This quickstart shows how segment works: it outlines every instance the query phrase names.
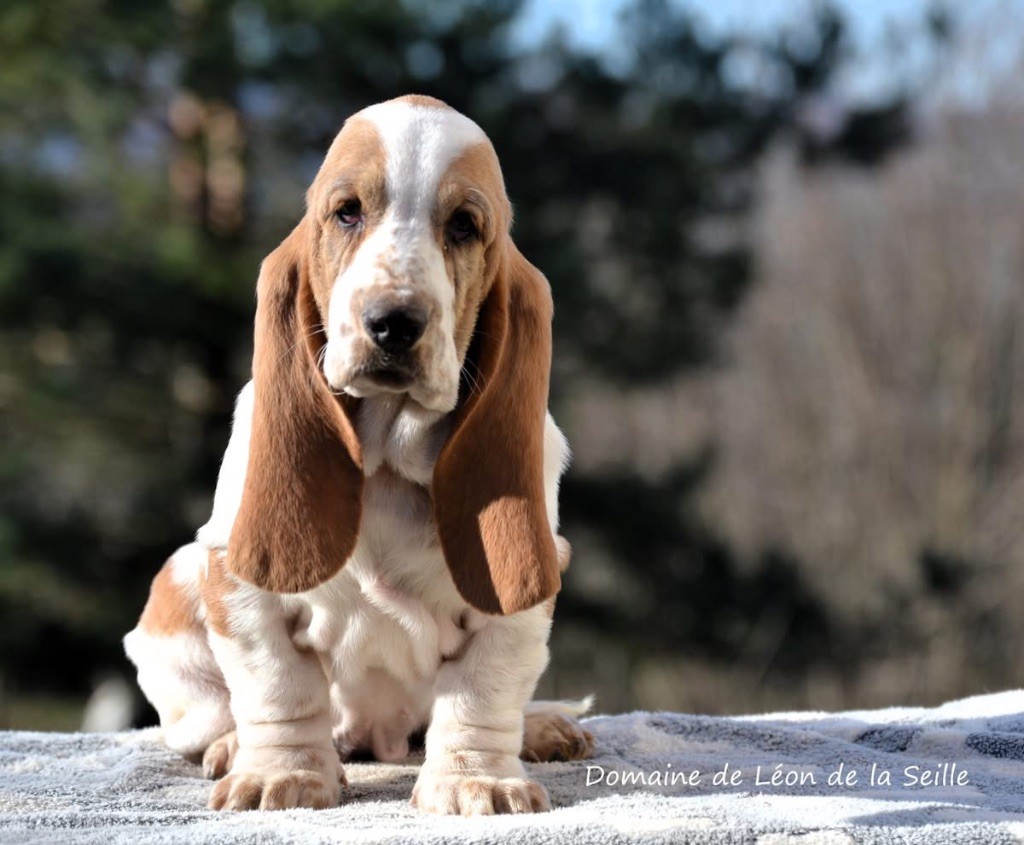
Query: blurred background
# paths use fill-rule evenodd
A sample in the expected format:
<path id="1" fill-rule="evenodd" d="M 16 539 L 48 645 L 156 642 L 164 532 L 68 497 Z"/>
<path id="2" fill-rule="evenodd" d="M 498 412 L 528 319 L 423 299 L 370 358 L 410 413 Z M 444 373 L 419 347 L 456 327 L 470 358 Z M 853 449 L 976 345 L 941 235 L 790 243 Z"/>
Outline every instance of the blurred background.
<path id="1" fill-rule="evenodd" d="M 0 727 L 76 728 L 90 692 L 133 680 L 118 639 L 133 626 L 157 567 L 206 520 L 235 394 L 248 377 L 257 265 L 301 216 L 303 192 L 345 116 L 403 92 L 432 93 L 473 117 L 494 139 L 517 212 L 515 241 L 551 280 L 556 306 L 552 407 L 576 453 L 562 492 L 564 531 L 576 550 L 558 606 L 544 695 L 598 694 L 598 710 L 669 709 L 714 713 L 931 703 L 1024 683 L 1024 7 L 1022 1 L 940 5 L 921 0 L 845 0 L 834 5 L 778 0 L 612 0 L 606 2 L 519 0 L 5 0 L 0 18 Z"/>

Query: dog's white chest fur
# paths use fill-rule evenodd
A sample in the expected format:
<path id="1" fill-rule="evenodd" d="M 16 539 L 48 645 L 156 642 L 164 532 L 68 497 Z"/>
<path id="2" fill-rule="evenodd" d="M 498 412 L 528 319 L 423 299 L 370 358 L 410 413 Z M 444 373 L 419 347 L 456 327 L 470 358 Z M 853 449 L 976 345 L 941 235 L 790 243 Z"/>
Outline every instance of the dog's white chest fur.
<path id="1" fill-rule="evenodd" d="M 407 735 L 428 722 L 437 672 L 444 658 L 456 655 L 482 619 L 458 595 L 449 577 L 436 533 L 427 483 L 446 431 L 435 420 L 412 417 L 401 410 L 402 401 L 385 397 L 363 402 L 357 422 L 367 475 L 359 542 L 351 558 L 333 579 L 312 591 L 286 600 L 296 620 L 293 641 L 320 654 L 331 684 L 336 740 L 342 751 L 368 750 L 381 760 L 400 759 L 408 753 Z"/>

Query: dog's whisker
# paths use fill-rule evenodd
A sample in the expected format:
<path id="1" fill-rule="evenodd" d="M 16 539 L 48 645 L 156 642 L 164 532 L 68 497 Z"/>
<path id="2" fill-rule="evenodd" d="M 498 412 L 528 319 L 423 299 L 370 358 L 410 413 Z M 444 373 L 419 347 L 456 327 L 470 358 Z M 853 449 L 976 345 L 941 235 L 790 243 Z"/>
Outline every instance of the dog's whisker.
<path id="1" fill-rule="evenodd" d="M 282 352 L 278 359 L 278 363 L 292 353 L 299 345 L 307 340 L 320 334 L 324 331 L 323 325 L 319 323 L 319 328 L 315 328 L 306 334 L 302 335 Z"/>

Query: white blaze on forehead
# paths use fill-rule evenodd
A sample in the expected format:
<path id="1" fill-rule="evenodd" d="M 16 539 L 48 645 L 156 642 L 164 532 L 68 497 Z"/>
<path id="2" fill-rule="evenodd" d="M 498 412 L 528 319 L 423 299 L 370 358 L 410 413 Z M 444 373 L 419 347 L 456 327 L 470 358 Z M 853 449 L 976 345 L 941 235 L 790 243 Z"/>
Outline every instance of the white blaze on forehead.
<path id="1" fill-rule="evenodd" d="M 470 119 L 448 107 L 416 104 L 400 101 L 393 101 L 369 107 L 358 114 L 374 124 L 384 145 L 389 212 L 398 221 L 429 220 L 441 178 L 454 160 L 467 148 L 487 140 L 485 133 Z"/>

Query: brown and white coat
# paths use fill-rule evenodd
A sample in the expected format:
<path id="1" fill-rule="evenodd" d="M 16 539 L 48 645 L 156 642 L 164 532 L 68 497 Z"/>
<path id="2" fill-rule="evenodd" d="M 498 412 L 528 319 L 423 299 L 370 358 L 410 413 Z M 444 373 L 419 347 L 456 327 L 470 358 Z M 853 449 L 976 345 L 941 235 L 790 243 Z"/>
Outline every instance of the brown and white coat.
<path id="1" fill-rule="evenodd" d="M 413 804 L 430 812 L 476 814 L 546 810 L 544 788 L 527 778 L 521 761 L 588 757 L 593 740 L 574 720 L 585 704 L 529 702 L 547 659 L 551 612 L 569 547 L 558 535 L 558 484 L 569 454 L 565 440 L 547 411 L 552 309 L 547 280 L 518 252 L 509 235 L 511 212 L 494 148 L 476 124 L 437 100 L 409 96 L 365 109 L 345 122 L 308 194 L 306 215 L 262 267 L 259 280 L 252 381 L 240 393 L 209 523 L 160 570 L 138 625 L 124 640 L 143 690 L 158 711 L 167 745 L 185 755 L 203 755 L 206 774 L 218 778 L 209 806 L 230 809 L 333 806 L 344 778 L 342 761 L 359 750 L 386 761 L 407 756 L 410 736 L 426 727 L 426 757 L 413 793 Z"/>

